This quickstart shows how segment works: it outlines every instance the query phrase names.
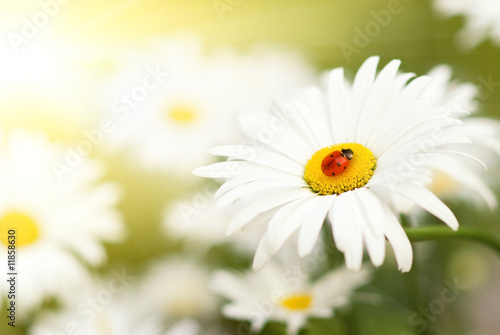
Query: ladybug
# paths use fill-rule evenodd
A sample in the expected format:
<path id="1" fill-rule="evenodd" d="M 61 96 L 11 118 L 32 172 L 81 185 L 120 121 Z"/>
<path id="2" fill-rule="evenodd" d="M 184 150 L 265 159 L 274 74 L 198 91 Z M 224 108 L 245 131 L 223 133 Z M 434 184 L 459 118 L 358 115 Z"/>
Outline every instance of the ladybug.
<path id="1" fill-rule="evenodd" d="M 329 176 L 335 176 L 341 174 L 348 166 L 353 156 L 353 151 L 350 149 L 343 149 L 340 151 L 333 151 L 323 159 L 321 167 L 324 175 Z"/>

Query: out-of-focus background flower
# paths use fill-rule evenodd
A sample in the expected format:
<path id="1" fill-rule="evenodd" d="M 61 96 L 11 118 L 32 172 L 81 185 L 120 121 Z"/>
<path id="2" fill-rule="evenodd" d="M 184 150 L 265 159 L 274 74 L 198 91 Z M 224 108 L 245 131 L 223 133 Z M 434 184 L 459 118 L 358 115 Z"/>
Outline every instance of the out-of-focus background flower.
<path id="1" fill-rule="evenodd" d="M 96 334 L 249 334 L 249 325 L 222 317 L 221 308 L 230 294 L 216 295 L 212 283 L 214 271 L 229 270 L 248 271 L 258 239 L 250 234 L 224 238 L 225 214 L 213 210 L 211 199 L 218 185 L 191 175 L 191 169 L 214 161 L 205 151 L 211 146 L 244 141 L 236 123 L 240 113 L 267 113 L 275 99 L 287 99 L 308 85 L 322 85 L 321 74 L 327 69 L 342 67 L 352 76 L 367 57 L 380 54 L 382 65 L 395 58 L 402 60 L 402 70 L 423 75 L 439 64 L 449 65 L 453 71 L 452 79 L 476 85 L 475 114 L 500 119 L 500 49 L 498 45 L 499 5 L 496 0 L 469 15 L 466 10 L 446 10 L 446 1 L 378 0 L 189 0 L 104 0 L 26 0 L 18 2 L 0 0 L 0 221 L 1 230 L 21 220 L 32 228 L 22 233 L 27 250 L 18 256 L 18 311 L 15 329 L 7 325 L 7 286 L 2 290 L 1 334 Z M 500 259 L 487 248 L 468 242 L 425 243 L 415 245 L 415 269 L 422 292 L 407 295 L 404 280 L 391 259 L 373 273 L 373 280 L 357 289 L 350 303 L 336 310 L 335 317 L 311 319 L 304 334 L 499 334 Z M 466 196 L 447 200 L 463 226 L 473 226 L 499 235 L 499 212 Z M 500 174 L 492 153 L 485 155 L 493 162 L 485 178 L 499 199 Z M 7 278 L 7 249 L 0 243 L 1 280 L 4 284 Z M 263 328 L 263 334 L 285 334 L 285 325 L 273 321 Z M 325 267 L 334 268 L 343 258 L 333 250 Z M 414 215 L 432 225 L 436 219 L 419 213 Z M 452 182 L 435 185 L 450 193 Z M 442 295 L 448 289 L 454 297 Z M 413 304 L 418 314 L 407 308 Z M 470 33 L 476 27 L 482 31 Z"/>

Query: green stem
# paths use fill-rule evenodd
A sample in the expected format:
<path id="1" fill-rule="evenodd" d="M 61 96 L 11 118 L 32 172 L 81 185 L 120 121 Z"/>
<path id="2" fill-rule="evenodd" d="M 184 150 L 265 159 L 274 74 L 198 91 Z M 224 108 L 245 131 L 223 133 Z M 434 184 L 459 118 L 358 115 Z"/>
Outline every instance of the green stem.
<path id="1" fill-rule="evenodd" d="M 489 232 L 481 231 L 472 228 L 462 227 L 457 231 L 454 231 L 447 227 L 431 227 L 409 228 L 404 228 L 407 235 L 412 242 L 443 240 L 466 239 L 476 241 L 484 244 L 492 248 L 500 255 L 500 240 Z"/>

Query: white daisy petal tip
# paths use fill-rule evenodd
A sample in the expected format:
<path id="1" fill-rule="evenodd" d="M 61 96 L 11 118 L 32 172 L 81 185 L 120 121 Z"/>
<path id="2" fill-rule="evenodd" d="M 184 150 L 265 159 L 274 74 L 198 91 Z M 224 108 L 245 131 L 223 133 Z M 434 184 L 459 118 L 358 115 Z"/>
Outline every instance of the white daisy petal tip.
<path id="1" fill-rule="evenodd" d="M 226 228 L 225 233 L 225 237 L 228 237 L 234 234 L 239 231 L 241 231 L 241 228 L 234 227 L 230 225 Z"/>
<path id="2" fill-rule="evenodd" d="M 364 63 L 362 64 L 369 64 L 376 67 L 380 61 L 380 56 L 378 55 L 373 55 L 366 59 Z"/>
<path id="3" fill-rule="evenodd" d="M 218 162 L 220 163 L 215 163 L 210 165 L 199 167 L 192 170 L 192 174 L 193 174 L 199 177 L 216 179 L 227 178 L 229 175 L 228 171 L 227 162 Z"/>
<path id="4" fill-rule="evenodd" d="M 227 149 L 228 148 L 232 146 L 217 146 L 215 147 L 210 148 L 204 151 L 206 152 L 204 153 L 209 154 L 215 156 L 221 156 L 225 157 L 229 156 L 225 153 Z"/>
<path id="5" fill-rule="evenodd" d="M 264 266 L 267 262 L 268 261 L 257 261 L 255 258 L 252 263 L 252 270 L 255 271 L 260 271 Z"/>
<path id="6" fill-rule="evenodd" d="M 192 169 L 192 174 L 199 177 L 203 177 L 210 178 L 210 175 L 207 174 L 206 171 L 205 167 L 198 167 L 193 170 Z"/>
<path id="7" fill-rule="evenodd" d="M 407 263 L 409 264 L 398 265 L 398 270 L 402 272 L 403 273 L 407 273 L 411 271 L 412 266 L 412 262 Z"/>

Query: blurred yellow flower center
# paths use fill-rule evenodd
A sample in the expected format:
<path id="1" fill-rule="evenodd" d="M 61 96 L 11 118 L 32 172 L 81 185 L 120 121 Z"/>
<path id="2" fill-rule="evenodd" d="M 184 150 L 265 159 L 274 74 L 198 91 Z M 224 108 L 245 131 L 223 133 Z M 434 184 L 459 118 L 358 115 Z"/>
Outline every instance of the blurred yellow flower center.
<path id="1" fill-rule="evenodd" d="M 17 247 L 27 245 L 33 242 L 37 239 L 39 235 L 39 231 L 37 226 L 34 220 L 29 216 L 21 212 L 12 211 L 7 213 L 2 217 L 0 219 L 0 241 L 4 243 L 5 245 L 9 245 L 9 241 L 8 236 L 13 236 L 9 234 L 9 230 L 15 230 L 15 243 Z"/>
<path id="2" fill-rule="evenodd" d="M 281 301 L 281 304 L 284 308 L 295 311 L 299 311 L 308 309 L 311 306 L 312 302 L 312 296 L 309 294 L 294 294 L 296 295 L 291 295 L 287 297 Z"/>
<path id="3" fill-rule="evenodd" d="M 376 165 L 376 160 L 371 151 L 362 145 L 357 143 L 344 143 L 321 149 L 314 154 L 305 166 L 304 178 L 313 190 L 321 195 L 326 195 L 339 194 L 365 186 L 373 175 Z M 341 173 L 325 175 L 322 168 L 322 165 L 325 158 L 330 157 L 333 152 L 337 151 L 341 152 L 349 148 L 352 152 L 352 157 L 348 162 L 346 167 L 341 167 Z"/>
<path id="4" fill-rule="evenodd" d="M 113 334 L 113 330 L 111 326 L 110 321 L 106 315 L 99 315 L 98 318 L 97 327 L 98 325 L 99 334 L 105 335 L 112 334 Z"/>
<path id="5" fill-rule="evenodd" d="M 168 110 L 167 115 L 168 119 L 175 122 L 179 124 L 187 124 L 191 123 L 196 120 L 197 116 L 197 115 L 196 111 L 192 108 L 187 106 L 177 106 Z"/>
<path id="6" fill-rule="evenodd" d="M 429 188 L 434 193 L 438 195 L 447 194 L 457 191 L 459 188 L 459 183 L 448 175 L 448 174 L 440 170 L 434 170 L 433 173 L 432 182 Z"/>

